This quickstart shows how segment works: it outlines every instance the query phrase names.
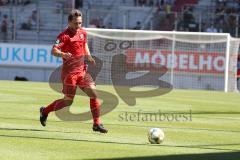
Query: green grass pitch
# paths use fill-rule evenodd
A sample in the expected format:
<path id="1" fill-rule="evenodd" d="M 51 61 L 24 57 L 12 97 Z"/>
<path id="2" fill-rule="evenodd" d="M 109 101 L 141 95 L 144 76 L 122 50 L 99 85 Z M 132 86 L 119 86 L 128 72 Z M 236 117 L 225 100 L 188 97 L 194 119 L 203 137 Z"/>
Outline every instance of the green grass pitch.
<path id="1" fill-rule="evenodd" d="M 109 134 L 93 133 L 91 129 L 92 125 L 91 120 L 82 122 L 77 121 L 69 122 L 59 120 L 54 113 L 49 114 L 48 122 L 46 127 L 42 127 L 39 122 L 39 107 L 50 103 L 54 100 L 62 97 L 62 95 L 52 90 L 47 83 L 0 81 L 0 160 L 58 160 L 65 159 L 69 160 L 88 159 L 155 159 L 179 160 L 181 159 L 188 160 L 198 160 L 202 159 L 206 160 L 219 159 L 240 160 L 240 94 L 208 91 L 174 90 L 167 94 L 162 96 L 149 98 L 138 98 L 136 106 L 132 107 L 127 106 L 120 98 L 118 107 L 108 114 L 101 117 L 105 127 L 109 129 Z M 176 114 L 180 115 L 184 113 L 189 113 L 185 119 L 175 120 L 165 120 L 145 119 L 143 113 L 153 113 L 160 110 L 163 113 Z M 164 142 L 159 145 L 148 144 L 147 133 L 151 127 L 159 127 L 163 129 L 166 136 Z M 72 113 L 81 113 L 89 110 L 88 99 L 77 95 L 71 109 Z M 116 95 L 112 86 L 104 86 L 98 85 L 98 89 L 110 92 Z M 135 118 L 139 111 L 141 114 L 140 119 Z"/>

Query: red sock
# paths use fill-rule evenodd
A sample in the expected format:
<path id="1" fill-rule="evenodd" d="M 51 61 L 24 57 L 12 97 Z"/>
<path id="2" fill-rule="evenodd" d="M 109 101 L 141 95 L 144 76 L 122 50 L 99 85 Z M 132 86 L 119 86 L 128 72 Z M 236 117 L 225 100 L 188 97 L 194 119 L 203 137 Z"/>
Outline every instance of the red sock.
<path id="1" fill-rule="evenodd" d="M 100 115 L 100 104 L 97 98 L 90 98 L 90 106 L 93 119 L 93 123 L 96 124 L 100 124 L 100 117 L 99 119 Z"/>
<path id="2" fill-rule="evenodd" d="M 56 111 L 63 108 L 67 106 L 64 101 L 63 99 L 59 99 L 55 101 L 49 105 L 43 110 L 43 114 L 48 115 L 50 112 L 55 111 Z"/>

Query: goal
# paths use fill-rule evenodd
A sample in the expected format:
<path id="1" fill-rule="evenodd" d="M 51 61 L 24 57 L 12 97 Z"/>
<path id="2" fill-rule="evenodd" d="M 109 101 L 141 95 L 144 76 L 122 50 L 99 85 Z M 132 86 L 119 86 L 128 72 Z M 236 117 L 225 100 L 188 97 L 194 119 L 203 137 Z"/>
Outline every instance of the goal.
<path id="1" fill-rule="evenodd" d="M 160 80 L 164 81 L 172 85 L 173 88 L 184 89 L 211 90 L 221 90 L 227 92 L 236 91 L 237 58 L 239 47 L 239 39 L 232 38 L 228 33 L 214 33 L 192 32 L 179 32 L 173 31 L 169 32 L 163 31 L 124 30 L 114 29 L 105 29 L 87 28 L 88 36 L 88 42 L 91 53 L 99 59 L 102 63 L 101 68 L 96 78 L 97 84 L 120 84 L 123 76 L 133 84 L 142 85 L 144 86 L 146 83 L 141 84 L 141 77 L 149 72 Z M 151 85 L 152 80 L 148 77 L 147 81 L 148 81 L 147 85 Z M 133 79 L 139 77 L 137 82 Z M 126 73 L 126 75 L 120 75 L 120 73 Z M 119 82 L 115 83 L 114 81 L 118 80 L 119 76 Z M 163 74 L 163 68 L 166 69 Z"/>

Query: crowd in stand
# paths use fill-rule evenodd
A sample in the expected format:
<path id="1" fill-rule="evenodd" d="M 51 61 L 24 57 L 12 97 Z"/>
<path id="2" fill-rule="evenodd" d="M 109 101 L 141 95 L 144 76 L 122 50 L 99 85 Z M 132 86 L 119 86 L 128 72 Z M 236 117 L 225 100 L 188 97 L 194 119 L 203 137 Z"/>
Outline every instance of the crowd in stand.
<path id="1" fill-rule="evenodd" d="M 37 21 L 37 10 L 35 9 L 33 10 L 32 11 L 32 12 L 30 16 L 28 17 L 27 21 L 22 23 L 20 28 L 24 30 L 27 30 L 36 29 L 38 19 Z"/>
<path id="2" fill-rule="evenodd" d="M 8 41 L 7 40 L 7 36 L 8 24 L 8 17 L 9 16 L 5 15 L 4 14 L 3 19 L 1 23 L 1 37 L 4 42 Z"/>
<path id="3" fill-rule="evenodd" d="M 152 7 L 156 9 L 156 12 L 153 16 L 154 25 L 150 29 L 156 30 L 169 31 L 175 30 L 182 31 L 191 31 L 196 32 L 200 31 L 205 32 L 216 32 L 229 33 L 233 36 L 238 36 L 240 31 L 238 28 L 240 20 L 240 15 L 239 17 L 240 9 L 240 0 L 216 0 L 212 11 L 208 10 L 215 16 L 203 17 L 205 21 L 199 22 L 199 17 L 196 17 L 196 10 L 195 6 L 184 6 L 181 11 L 181 12 L 176 14 L 174 9 L 176 0 L 132 0 L 132 4 L 137 7 Z M 105 28 L 119 28 L 110 21 L 105 22 L 105 25 L 103 19 L 99 18 L 91 18 L 90 16 L 88 27 Z M 22 23 L 20 29 L 27 29 L 36 28 L 37 18 L 37 12 L 38 11 L 34 10 L 25 22 Z M 26 5 L 32 2 L 30 0 L 0 0 L 0 5 L 17 4 L 22 5 Z M 0 10 L 1 31 L 3 36 L 7 31 L 6 26 L 8 25 L 7 29 L 10 25 L 6 23 L 7 21 L 3 13 L 2 15 Z M 136 20 L 136 25 L 126 29 L 142 29 L 143 21 Z M 83 0 L 75 0 L 75 7 L 78 8 L 84 9 L 83 4 Z M 126 3 L 127 0 L 122 0 L 122 3 Z M 63 2 L 71 2 L 66 0 L 67 1 L 60 1 Z M 12 17 L 7 17 L 10 19 Z"/>
<path id="4" fill-rule="evenodd" d="M 240 34 L 236 32 L 239 25 L 240 1 L 240 0 L 216 0 L 216 4 L 212 7 L 216 9 L 211 12 L 209 9 L 211 15 L 207 15 L 210 13 L 201 13 L 204 20 L 204 21 L 201 22 L 202 24 L 199 23 L 199 20 L 194 17 L 194 7 L 190 6 L 191 7 L 185 7 L 183 11 L 183 15 L 182 18 L 179 18 L 178 29 L 178 30 L 187 31 L 193 31 L 210 32 L 229 33 L 233 36 L 236 36 Z M 203 26 L 200 29 L 199 25 Z"/>
<path id="5" fill-rule="evenodd" d="M 157 12 L 154 16 L 155 18 L 157 17 L 161 17 L 160 13 L 164 12 L 164 18 L 157 18 L 157 21 L 159 21 L 158 26 L 157 26 L 151 29 L 157 30 L 161 30 L 170 31 L 174 29 L 174 24 L 175 18 L 173 13 L 172 15 L 172 7 L 174 4 L 175 0 L 133 0 L 135 8 L 136 7 L 151 7 L 155 8 Z M 90 19 L 89 27 L 93 28 L 122 28 L 118 26 L 116 27 L 114 27 L 112 23 L 110 22 L 106 23 L 108 24 L 103 24 L 103 19 L 94 17 L 95 18 Z M 128 28 L 126 29 L 141 29 L 143 23 L 138 20 L 137 19 L 135 26 Z M 127 2 L 124 0 L 122 0 L 123 4 L 124 4 Z"/>
<path id="6" fill-rule="evenodd" d="M 216 4 L 216 8 L 215 13 L 216 15 L 214 20 L 214 24 L 216 24 L 216 28 L 218 32 L 228 32 L 233 36 L 236 34 L 235 29 L 239 24 L 239 16 L 238 16 L 240 12 L 240 0 L 218 0 Z"/>
<path id="7" fill-rule="evenodd" d="M 11 4 L 22 5 L 27 5 L 31 3 L 31 0 L 0 0 L 0 6 Z"/>

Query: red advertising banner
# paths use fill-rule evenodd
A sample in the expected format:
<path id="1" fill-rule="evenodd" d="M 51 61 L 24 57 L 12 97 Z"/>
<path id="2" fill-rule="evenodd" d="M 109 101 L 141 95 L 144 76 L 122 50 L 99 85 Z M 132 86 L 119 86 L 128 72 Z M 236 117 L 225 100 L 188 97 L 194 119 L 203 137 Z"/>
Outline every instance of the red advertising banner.
<path id="1" fill-rule="evenodd" d="M 225 65 L 225 53 L 217 52 L 208 52 L 186 51 L 175 51 L 173 55 L 171 50 L 155 50 L 133 49 L 129 49 L 126 52 L 127 58 L 127 62 L 128 66 L 129 64 L 136 69 L 150 69 L 152 70 L 157 69 L 162 66 L 164 66 L 170 69 L 173 67 L 174 71 L 183 72 L 207 73 L 223 74 L 224 73 Z"/>

